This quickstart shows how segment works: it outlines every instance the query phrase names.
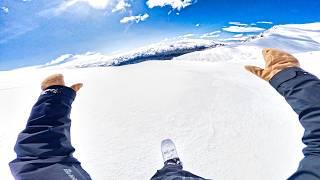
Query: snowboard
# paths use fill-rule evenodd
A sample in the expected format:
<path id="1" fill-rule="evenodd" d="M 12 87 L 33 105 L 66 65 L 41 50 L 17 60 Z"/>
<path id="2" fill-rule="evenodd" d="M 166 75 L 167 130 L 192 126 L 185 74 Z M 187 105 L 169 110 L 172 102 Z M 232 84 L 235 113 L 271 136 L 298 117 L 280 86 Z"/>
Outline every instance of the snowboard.
<path id="1" fill-rule="evenodd" d="M 179 159 L 179 158 L 174 142 L 170 139 L 166 139 L 161 142 L 161 150 L 163 158 L 164 163 L 170 160 Z"/>

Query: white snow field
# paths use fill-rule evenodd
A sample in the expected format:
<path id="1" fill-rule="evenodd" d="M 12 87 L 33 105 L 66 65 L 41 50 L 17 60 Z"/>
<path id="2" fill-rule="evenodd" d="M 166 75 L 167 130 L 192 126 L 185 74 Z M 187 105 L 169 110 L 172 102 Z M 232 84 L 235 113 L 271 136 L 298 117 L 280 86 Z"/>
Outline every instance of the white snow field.
<path id="1" fill-rule="evenodd" d="M 282 180 L 287 178 L 295 171 L 302 156 L 303 145 L 301 139 L 303 131 L 294 112 L 281 96 L 266 82 L 245 71 L 243 65 L 250 64 L 264 66 L 261 51 L 262 47 L 280 47 L 294 54 L 301 62 L 303 68 L 320 77 L 320 22 L 311 24 L 278 26 L 263 33 L 263 37 L 251 39 L 246 42 L 214 48 L 188 54 L 175 58 L 171 61 L 148 61 L 131 65 L 103 67 L 77 68 L 61 64 L 44 68 L 32 67 L 0 72 L 0 113 L 1 117 L 0 136 L 0 180 L 12 180 L 8 164 L 15 156 L 13 149 L 18 134 L 24 127 L 32 106 L 40 93 L 40 81 L 51 73 L 63 73 L 67 83 L 84 82 L 84 87 L 79 92 L 73 106 L 72 117 L 72 142 L 76 149 L 75 155 L 95 180 L 147 180 L 163 165 L 160 147 L 161 140 L 168 138 L 174 140 L 185 169 L 203 177 L 218 180 Z M 89 65 L 90 62 L 81 61 Z"/>

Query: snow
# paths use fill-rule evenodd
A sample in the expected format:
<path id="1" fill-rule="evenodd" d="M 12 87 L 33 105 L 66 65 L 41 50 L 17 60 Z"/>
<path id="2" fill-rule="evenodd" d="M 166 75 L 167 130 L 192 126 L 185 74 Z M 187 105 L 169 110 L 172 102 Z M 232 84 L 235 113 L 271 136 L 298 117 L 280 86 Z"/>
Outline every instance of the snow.
<path id="1" fill-rule="evenodd" d="M 320 77 L 319 23 L 306 25 L 283 25 L 264 32 L 263 36 L 241 43 L 213 48 L 176 57 L 171 61 L 149 61 L 125 66 L 93 67 L 98 63 L 105 63 L 104 59 L 94 59 L 103 54 L 90 53 L 82 60 L 75 55 L 66 61 L 62 59 L 56 61 L 54 66 L 32 67 L 0 72 L 0 115 L 5 123 L 0 128 L 0 179 L 12 180 L 8 165 L 9 161 L 15 158 L 13 148 L 17 135 L 24 127 L 31 108 L 40 93 L 40 83 L 43 78 L 52 73 L 63 73 L 67 83 L 84 82 L 84 87 L 79 92 L 73 106 L 72 117 L 72 141 L 76 149 L 75 157 L 80 159 L 84 167 L 91 175 L 93 179 L 106 179 L 110 180 L 127 179 L 149 179 L 162 165 L 160 141 L 169 137 L 174 140 L 185 169 L 206 178 L 236 180 L 240 179 L 257 180 L 275 180 L 286 179 L 295 171 L 302 156 L 302 147 L 301 138 L 303 132 L 296 115 L 282 97 L 267 83 L 245 71 L 243 66 L 247 64 L 264 66 L 260 49 L 266 46 L 283 47 L 300 59 L 303 68 Z M 76 68 L 85 64 L 92 68 Z"/>
<path id="2" fill-rule="evenodd" d="M 194 51 L 201 50 L 212 47 L 215 47 L 223 44 L 211 40 L 197 39 L 190 39 L 183 37 L 178 38 L 180 39 L 167 40 L 151 45 L 123 53 L 111 55 L 106 55 L 99 53 L 93 52 L 89 52 L 84 54 L 76 55 L 69 54 L 63 55 L 52 61 L 46 64 L 45 67 L 50 66 L 54 66 L 58 65 L 61 67 L 85 67 L 108 66 L 116 66 L 125 64 L 129 64 L 147 60 L 166 59 L 170 59 L 175 56 L 187 53 Z"/>
<path id="3" fill-rule="evenodd" d="M 320 51 L 320 23 L 310 23 L 312 24 L 294 25 L 282 25 L 276 26 L 256 36 L 237 34 L 232 37 L 223 39 L 215 40 L 205 39 L 210 38 L 218 37 L 221 31 L 216 31 L 204 34 L 198 38 L 193 38 L 194 34 L 190 34 L 174 39 L 170 39 L 144 47 L 132 50 L 133 51 L 109 55 L 96 52 L 91 52 L 76 55 L 68 54 L 63 55 L 55 59 L 43 66 L 43 67 L 54 66 L 58 66 L 62 68 L 86 67 L 113 66 L 125 65 L 150 60 L 170 60 L 178 55 L 178 59 L 188 60 L 215 61 L 227 60 L 235 58 L 247 58 L 247 57 L 255 59 L 261 55 L 260 49 L 264 47 L 270 47 L 284 49 L 289 52 L 294 53 L 313 51 Z M 229 46 L 216 48 L 214 47 L 227 45 Z M 220 56 L 215 58 L 211 56 Z M 205 51 L 201 50 L 209 49 Z"/>
<path id="4" fill-rule="evenodd" d="M 295 24 L 287 25 L 275 26 L 259 35 L 264 37 L 262 38 L 258 38 L 253 40 L 249 45 L 263 47 L 272 47 L 276 48 L 285 49 L 292 52 L 297 52 L 320 51 L 320 23 L 310 23 L 312 24 L 294 25 Z"/>

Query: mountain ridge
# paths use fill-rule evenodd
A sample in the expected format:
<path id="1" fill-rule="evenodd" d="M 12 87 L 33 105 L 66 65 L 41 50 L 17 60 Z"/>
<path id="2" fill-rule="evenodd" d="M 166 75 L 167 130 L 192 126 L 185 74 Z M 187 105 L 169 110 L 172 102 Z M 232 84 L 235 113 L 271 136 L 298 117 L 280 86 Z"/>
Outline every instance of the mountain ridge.
<path id="1" fill-rule="evenodd" d="M 187 38 L 168 40 L 133 50 L 128 52 L 112 55 L 106 55 L 96 52 L 90 52 L 83 54 L 65 54 L 50 62 L 40 67 L 42 68 L 60 66 L 60 67 L 75 68 L 97 67 L 116 66 L 128 65 L 151 60 L 161 60 L 190 59 L 197 60 L 201 57 L 196 55 L 201 51 L 205 51 L 205 53 L 210 53 L 214 52 L 213 57 L 215 55 L 224 56 L 220 53 L 228 54 L 225 56 L 230 56 L 229 52 L 225 52 L 224 50 L 230 51 L 232 48 L 241 49 L 247 53 L 251 54 L 246 48 L 253 49 L 262 48 L 266 47 L 283 49 L 291 53 L 297 53 L 309 51 L 320 51 L 320 23 L 316 22 L 315 23 L 301 24 L 297 24 L 277 25 L 255 36 L 248 36 L 243 40 L 236 42 L 228 42 L 223 40 L 193 39 Z M 223 57 L 218 60 L 224 59 Z"/>

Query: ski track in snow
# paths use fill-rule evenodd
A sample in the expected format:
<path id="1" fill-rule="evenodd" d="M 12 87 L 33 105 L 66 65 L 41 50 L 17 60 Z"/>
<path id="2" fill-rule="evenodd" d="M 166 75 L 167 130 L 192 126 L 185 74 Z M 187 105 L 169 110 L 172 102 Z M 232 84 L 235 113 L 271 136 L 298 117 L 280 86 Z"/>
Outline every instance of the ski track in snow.
<path id="1" fill-rule="evenodd" d="M 132 65 L 117 67 L 71 68 L 62 64 L 54 67 L 43 68 L 35 67 L 0 72 L 0 114 L 5 124 L 0 127 L 0 179 L 12 180 L 7 163 L 15 157 L 13 147 L 18 134 L 24 127 L 32 106 L 40 93 L 40 81 L 49 74 L 60 72 L 65 75 L 65 81 L 71 84 L 79 81 L 84 83 L 84 87 L 79 92 L 73 105 L 72 118 L 72 142 L 76 149 L 75 155 L 94 179 L 111 180 L 149 179 L 162 165 L 160 143 L 162 139 L 169 138 L 174 140 L 185 169 L 206 178 L 236 180 L 275 180 L 286 179 L 295 171 L 302 156 L 302 147 L 301 138 L 303 132 L 296 115 L 281 96 L 267 83 L 245 71 L 243 65 L 252 64 L 263 67 L 261 49 L 271 44 L 275 47 L 285 47 L 299 59 L 303 68 L 320 77 L 319 48 L 320 28 L 319 24 L 287 25 L 265 31 L 263 37 L 236 45 L 220 47 L 192 53 L 175 58 L 171 61 L 151 61 Z M 284 36 L 274 36 L 280 33 Z M 304 39 L 298 39 L 303 35 Z"/>

